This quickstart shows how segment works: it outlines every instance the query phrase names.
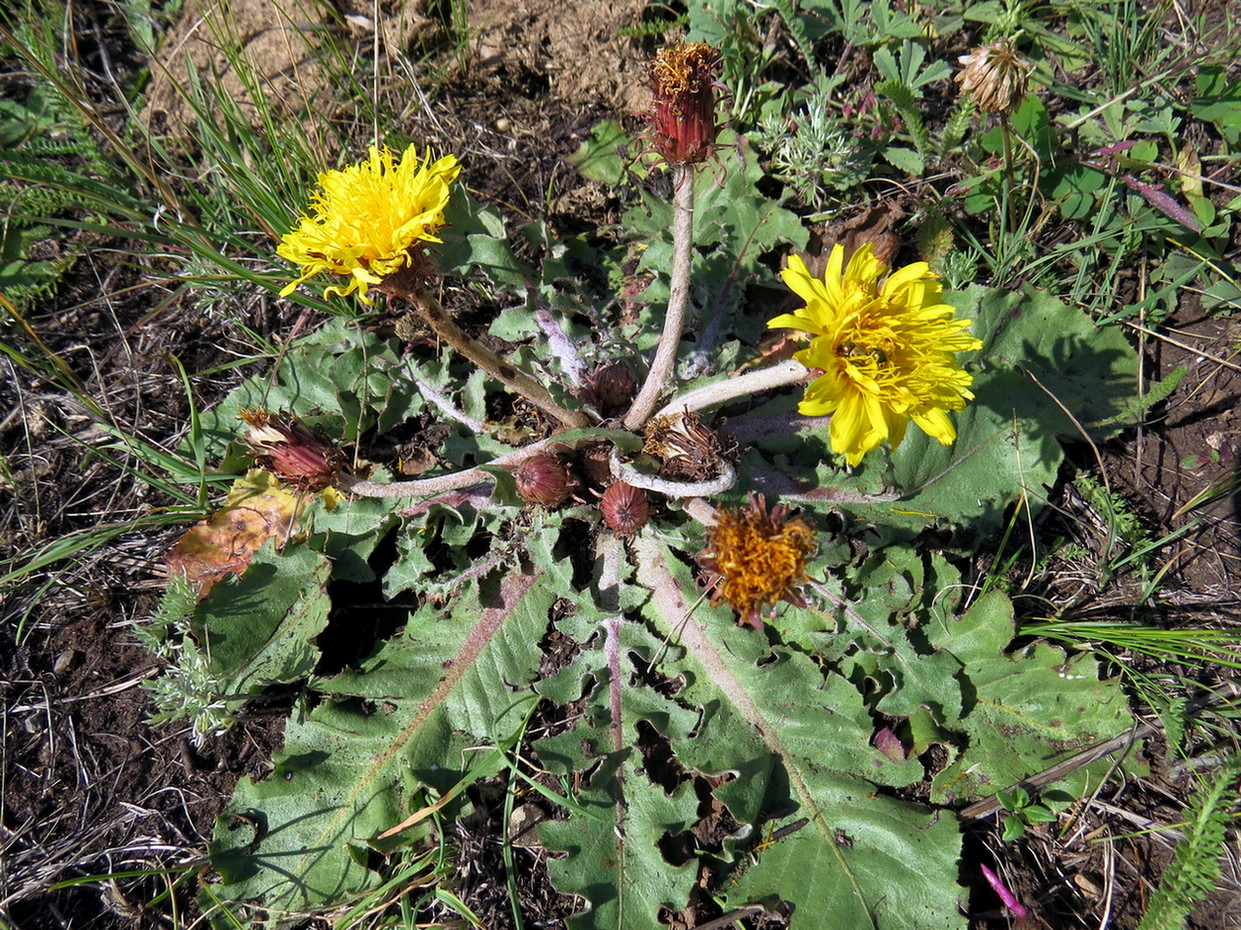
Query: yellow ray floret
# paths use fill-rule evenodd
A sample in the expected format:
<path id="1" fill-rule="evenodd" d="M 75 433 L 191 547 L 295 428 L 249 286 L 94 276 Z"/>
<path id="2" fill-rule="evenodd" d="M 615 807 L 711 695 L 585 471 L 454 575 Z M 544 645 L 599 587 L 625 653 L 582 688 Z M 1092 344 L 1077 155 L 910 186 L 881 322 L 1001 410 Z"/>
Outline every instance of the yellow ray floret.
<path id="1" fill-rule="evenodd" d="M 412 144 L 397 162 L 389 149 L 372 147 L 367 159 L 343 169 L 324 172 L 318 178 L 318 190 L 311 196 L 310 215 L 302 215 L 297 226 L 282 238 L 276 253 L 301 267 L 301 276 L 280 291 L 285 297 L 305 280 L 323 272 L 349 278 L 346 284 L 327 287 L 326 295 L 347 295 L 355 291 L 368 304 L 367 289 L 412 262 L 411 249 L 421 242 L 440 242 L 435 233 L 445 224 L 444 211 L 449 199 L 451 185 L 461 170 L 455 156 L 449 155 L 432 162 L 429 153 L 421 164 Z"/>
<path id="2" fill-rule="evenodd" d="M 843 246 L 835 245 L 822 278 L 813 277 L 800 257 L 792 256 L 781 277 L 806 306 L 768 321 L 769 327 L 799 329 L 812 335 L 810 346 L 793 357 L 822 374 L 809 385 L 798 411 L 809 416 L 831 415 L 829 430 L 832 452 L 844 455 L 850 468 L 886 440 L 893 449 L 902 441 L 909 418 L 943 445 L 953 443 L 957 432 L 948 412 L 963 410 L 971 394 L 972 376 L 957 363 L 956 353 L 980 349 L 982 342 L 966 333 L 970 321 L 953 318 L 954 308 L 942 302 L 942 285 L 926 263 L 920 262 L 892 271 L 874 255 L 871 243 L 860 247 L 845 266 Z"/>

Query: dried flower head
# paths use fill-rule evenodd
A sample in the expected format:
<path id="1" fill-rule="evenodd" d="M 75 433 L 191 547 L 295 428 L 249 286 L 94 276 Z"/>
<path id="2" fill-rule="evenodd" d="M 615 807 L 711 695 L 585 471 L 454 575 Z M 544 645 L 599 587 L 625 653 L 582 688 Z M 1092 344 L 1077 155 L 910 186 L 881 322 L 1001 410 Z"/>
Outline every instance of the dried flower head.
<path id="1" fill-rule="evenodd" d="M 599 505 L 606 524 L 616 535 L 624 537 L 629 536 L 641 529 L 649 520 L 650 509 L 646 492 L 618 479 L 612 483 L 604 493 Z"/>
<path id="2" fill-rule="evenodd" d="M 768 512 L 764 495 L 751 493 L 749 504 L 736 512 L 721 509 L 718 522 L 708 530 L 706 547 L 698 557 L 699 565 L 709 573 L 707 581 L 712 587 L 712 602 L 727 601 L 736 611 L 740 621 L 761 629 L 763 610 L 774 611 L 775 604 L 782 600 L 800 606 L 806 606 L 798 587 L 806 580 L 805 566 L 817 550 L 814 529 L 803 517 L 791 515 L 787 506 L 778 505 Z"/>
<path id="3" fill-rule="evenodd" d="M 348 278 L 347 284 L 326 288 L 327 295 L 346 295 L 356 290 L 363 303 L 371 303 L 366 291 L 402 269 L 421 264 L 419 248 L 425 242 L 440 242 L 435 233 L 445 224 L 444 209 L 450 197 L 450 186 L 461 170 L 455 155 L 419 163 L 414 145 L 409 146 L 397 162 L 389 148 L 371 148 L 369 158 L 342 170 L 331 170 L 318 175 L 318 190 L 311 197 L 312 216 L 303 215 L 296 228 L 283 236 L 276 253 L 301 267 L 301 276 L 280 292 L 285 297 L 303 281 L 323 272 Z"/>
<path id="4" fill-rule="evenodd" d="M 579 483 L 564 460 L 554 454 L 537 454 L 523 461 L 514 474 L 517 490 L 524 501 L 550 507 L 556 507 L 563 503 L 579 489 Z"/>
<path id="5" fill-rule="evenodd" d="M 1030 63 L 1018 55 L 1011 42 L 1007 39 L 976 49 L 958 60 L 965 68 L 954 78 L 961 86 L 962 92 L 971 98 L 982 112 L 1007 114 L 1016 108 L 1025 94 Z"/>
<path id="6" fill-rule="evenodd" d="M 869 243 L 859 248 L 845 266 L 843 246 L 833 246 L 822 280 L 811 275 L 800 257 L 792 256 L 781 278 L 807 304 L 767 322 L 770 327 L 800 329 L 813 335 L 810 346 L 793 356 L 807 367 L 824 372 L 809 385 L 798 411 L 809 416 L 831 415 L 829 431 L 832 451 L 844 455 L 851 468 L 886 439 L 894 449 L 903 439 L 909 418 L 944 445 L 954 442 L 957 431 L 947 413 L 964 409 L 973 379 L 956 361 L 956 353 L 978 349 L 983 343 L 966 333 L 970 321 L 954 318 L 954 308 L 942 302 L 942 284 L 924 261 L 888 273 L 888 266 L 876 259 Z"/>
<path id="7" fill-rule="evenodd" d="M 700 416 L 693 412 L 678 412 L 651 418 L 646 425 L 643 452 L 661 460 L 659 475 L 666 478 L 696 481 L 708 479 L 721 475 L 724 457 L 735 452 L 736 443 L 702 424 Z"/>
<path id="8" fill-rule="evenodd" d="M 713 154 L 716 136 L 715 107 L 716 73 L 721 60 L 719 51 L 706 43 L 683 43 L 657 52 L 650 69 L 654 102 L 648 119 L 652 144 L 656 151 L 671 164 L 696 164 L 707 160 Z"/>
<path id="9" fill-rule="evenodd" d="M 344 456 L 340 451 L 316 434 L 291 412 L 273 414 L 262 408 L 246 408 L 239 413 L 239 418 L 248 425 L 243 440 L 249 447 L 259 465 L 293 485 L 307 491 L 319 491 L 335 483 L 344 465 Z"/>

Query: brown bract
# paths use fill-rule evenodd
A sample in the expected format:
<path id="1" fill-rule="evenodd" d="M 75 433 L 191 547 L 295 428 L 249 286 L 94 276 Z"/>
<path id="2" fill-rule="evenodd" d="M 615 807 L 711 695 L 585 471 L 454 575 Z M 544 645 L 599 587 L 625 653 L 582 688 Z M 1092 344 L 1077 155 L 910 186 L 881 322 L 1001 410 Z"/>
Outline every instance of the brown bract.
<path id="1" fill-rule="evenodd" d="M 737 612 L 740 621 L 760 630 L 763 610 L 772 611 L 779 600 L 805 607 L 805 602 L 798 588 L 806 579 L 804 567 L 817 550 L 814 527 L 802 517 L 793 515 L 785 505 L 778 505 L 768 511 L 764 495 L 751 493 L 749 504 L 738 511 L 720 510 L 718 522 L 708 530 L 706 548 L 698 556 L 698 563 L 708 574 L 712 602 L 727 601 Z"/>
<path id="2" fill-rule="evenodd" d="M 695 164 L 703 162 L 712 156 L 716 139 L 715 104 L 716 73 L 722 59 L 718 50 L 704 43 L 687 43 L 664 49 L 657 53 L 651 64 L 651 78 L 654 101 L 648 118 L 653 148 L 671 164 Z"/>

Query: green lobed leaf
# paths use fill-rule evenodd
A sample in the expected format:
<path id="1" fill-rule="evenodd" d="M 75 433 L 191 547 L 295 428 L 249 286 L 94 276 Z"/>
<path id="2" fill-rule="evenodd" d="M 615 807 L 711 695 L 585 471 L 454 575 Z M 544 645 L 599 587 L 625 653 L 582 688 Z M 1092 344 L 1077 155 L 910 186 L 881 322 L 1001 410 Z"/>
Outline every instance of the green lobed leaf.
<path id="1" fill-rule="evenodd" d="M 875 727 L 855 687 L 800 653 L 771 647 L 763 633 L 738 626 L 722 611 L 700 608 L 689 616 L 690 601 L 680 593 L 691 586 L 684 569 L 661 544 L 643 539 L 637 544 L 640 582 L 654 591 L 647 613 L 654 624 L 678 636 L 684 653 L 670 668 L 687 683 L 678 699 L 702 711 L 693 739 L 673 744 L 682 765 L 710 775 L 733 775 L 716 793 L 739 823 L 751 825 L 736 838 L 758 838 L 757 828 L 770 819 L 801 828 L 754 853 L 759 861 L 719 892 L 733 903 L 779 899 L 791 903 L 805 926 L 891 927 L 962 927 L 958 909 L 960 890 L 953 880 L 961 843 L 955 823 L 920 806 L 877 795 L 877 784 L 904 785 L 922 779 L 919 762 L 895 763 L 872 745 Z"/>
<path id="2" fill-rule="evenodd" d="M 1012 604 L 1002 592 L 990 592 L 960 617 L 927 628 L 928 639 L 936 647 L 953 653 L 965 670 L 961 677 L 972 697 L 959 722 L 950 725 L 967 736 L 968 746 L 955 761 L 933 777 L 932 797 L 938 804 L 984 797 L 1047 769 L 1095 741 L 1113 737 L 1134 723 L 1119 679 L 1100 680 L 1097 659 L 1085 653 L 1067 659 L 1062 649 L 1040 642 L 1009 655 L 1005 653 L 1014 636 Z M 1066 776 L 1066 790 L 1076 794 L 1109 763 L 1107 759 L 1090 768 Z"/>
<path id="3" fill-rule="evenodd" d="M 212 674 L 222 683 L 222 694 L 241 695 L 255 693 L 270 684 L 293 682 L 310 674 L 319 656 L 312 642 L 327 624 L 330 605 L 325 590 L 331 566 L 327 559 L 303 545 L 288 545 L 282 553 L 274 551 L 275 540 L 268 540 L 257 552 L 242 577 L 232 576 L 216 584 L 196 609 L 191 629 L 209 657 Z"/>
<path id="4" fill-rule="evenodd" d="M 539 644 L 555 596 L 541 576 L 514 570 L 497 581 L 471 585 L 444 608 L 426 606 L 411 617 L 403 635 L 386 643 L 358 669 L 345 672 L 321 686 L 332 698 L 289 722 L 284 749 L 274 760 L 274 772 L 264 781 L 243 780 L 216 829 L 208 852 L 223 882 L 212 890 L 227 902 L 257 900 L 272 923 L 288 912 L 313 913 L 376 885 L 381 877 L 366 867 L 367 856 L 354 854 L 372 838 L 405 820 L 421 803 L 424 785 L 444 791 L 463 775 L 465 749 L 484 743 L 499 744 L 498 730 L 518 691 L 535 676 L 540 658 Z"/>

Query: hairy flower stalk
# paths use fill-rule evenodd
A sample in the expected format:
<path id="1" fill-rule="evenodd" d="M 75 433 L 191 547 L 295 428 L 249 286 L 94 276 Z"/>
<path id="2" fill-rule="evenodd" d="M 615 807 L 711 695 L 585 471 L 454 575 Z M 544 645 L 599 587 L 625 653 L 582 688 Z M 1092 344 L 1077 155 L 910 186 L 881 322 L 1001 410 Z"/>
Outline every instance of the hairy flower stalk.
<path id="1" fill-rule="evenodd" d="M 888 273 L 888 266 L 874 257 L 872 244 L 867 243 L 845 265 L 843 246 L 834 245 L 822 279 L 812 276 L 799 256 L 793 256 L 781 277 L 806 304 L 791 314 L 783 314 L 767 322 L 770 327 L 800 329 L 812 335 L 810 347 L 795 353 L 794 359 L 823 373 L 809 385 L 798 411 L 809 416 L 831 415 L 829 430 L 832 452 L 844 455 L 850 468 L 857 465 L 866 453 L 887 441 L 894 450 L 903 439 L 909 419 L 945 446 L 955 441 L 956 431 L 948 412 L 962 410 L 973 395 L 969 389 L 973 379 L 956 361 L 956 353 L 979 349 L 983 343 L 966 333 L 970 321 L 953 318 L 954 308 L 942 302 L 942 285 L 924 261 Z"/>
<path id="2" fill-rule="evenodd" d="M 714 155 L 716 133 L 715 112 L 715 75 L 720 62 L 719 51 L 704 43 L 689 43 L 662 50 L 652 63 L 651 76 L 654 101 L 650 117 L 650 142 L 655 151 L 671 166 L 674 192 L 673 249 L 669 299 L 661 336 L 647 378 L 622 423 L 626 429 L 637 431 L 644 425 L 673 377 L 688 303 L 692 250 L 694 200 L 694 166 L 704 162 Z"/>
<path id="3" fill-rule="evenodd" d="M 565 427 L 585 427 L 591 423 L 583 412 L 566 409 L 555 400 L 544 386 L 465 333 L 449 316 L 438 300 L 424 290 L 403 292 L 402 294 L 439 337 L 459 353 L 540 409 L 559 420 Z"/>
<path id="4" fill-rule="evenodd" d="M 623 420 L 625 429 L 640 430 L 650 416 L 673 376 L 688 304 L 692 250 L 694 198 L 694 175 L 688 165 L 673 165 L 674 196 L 673 251 L 669 298 L 662 333 L 647 378 Z"/>

